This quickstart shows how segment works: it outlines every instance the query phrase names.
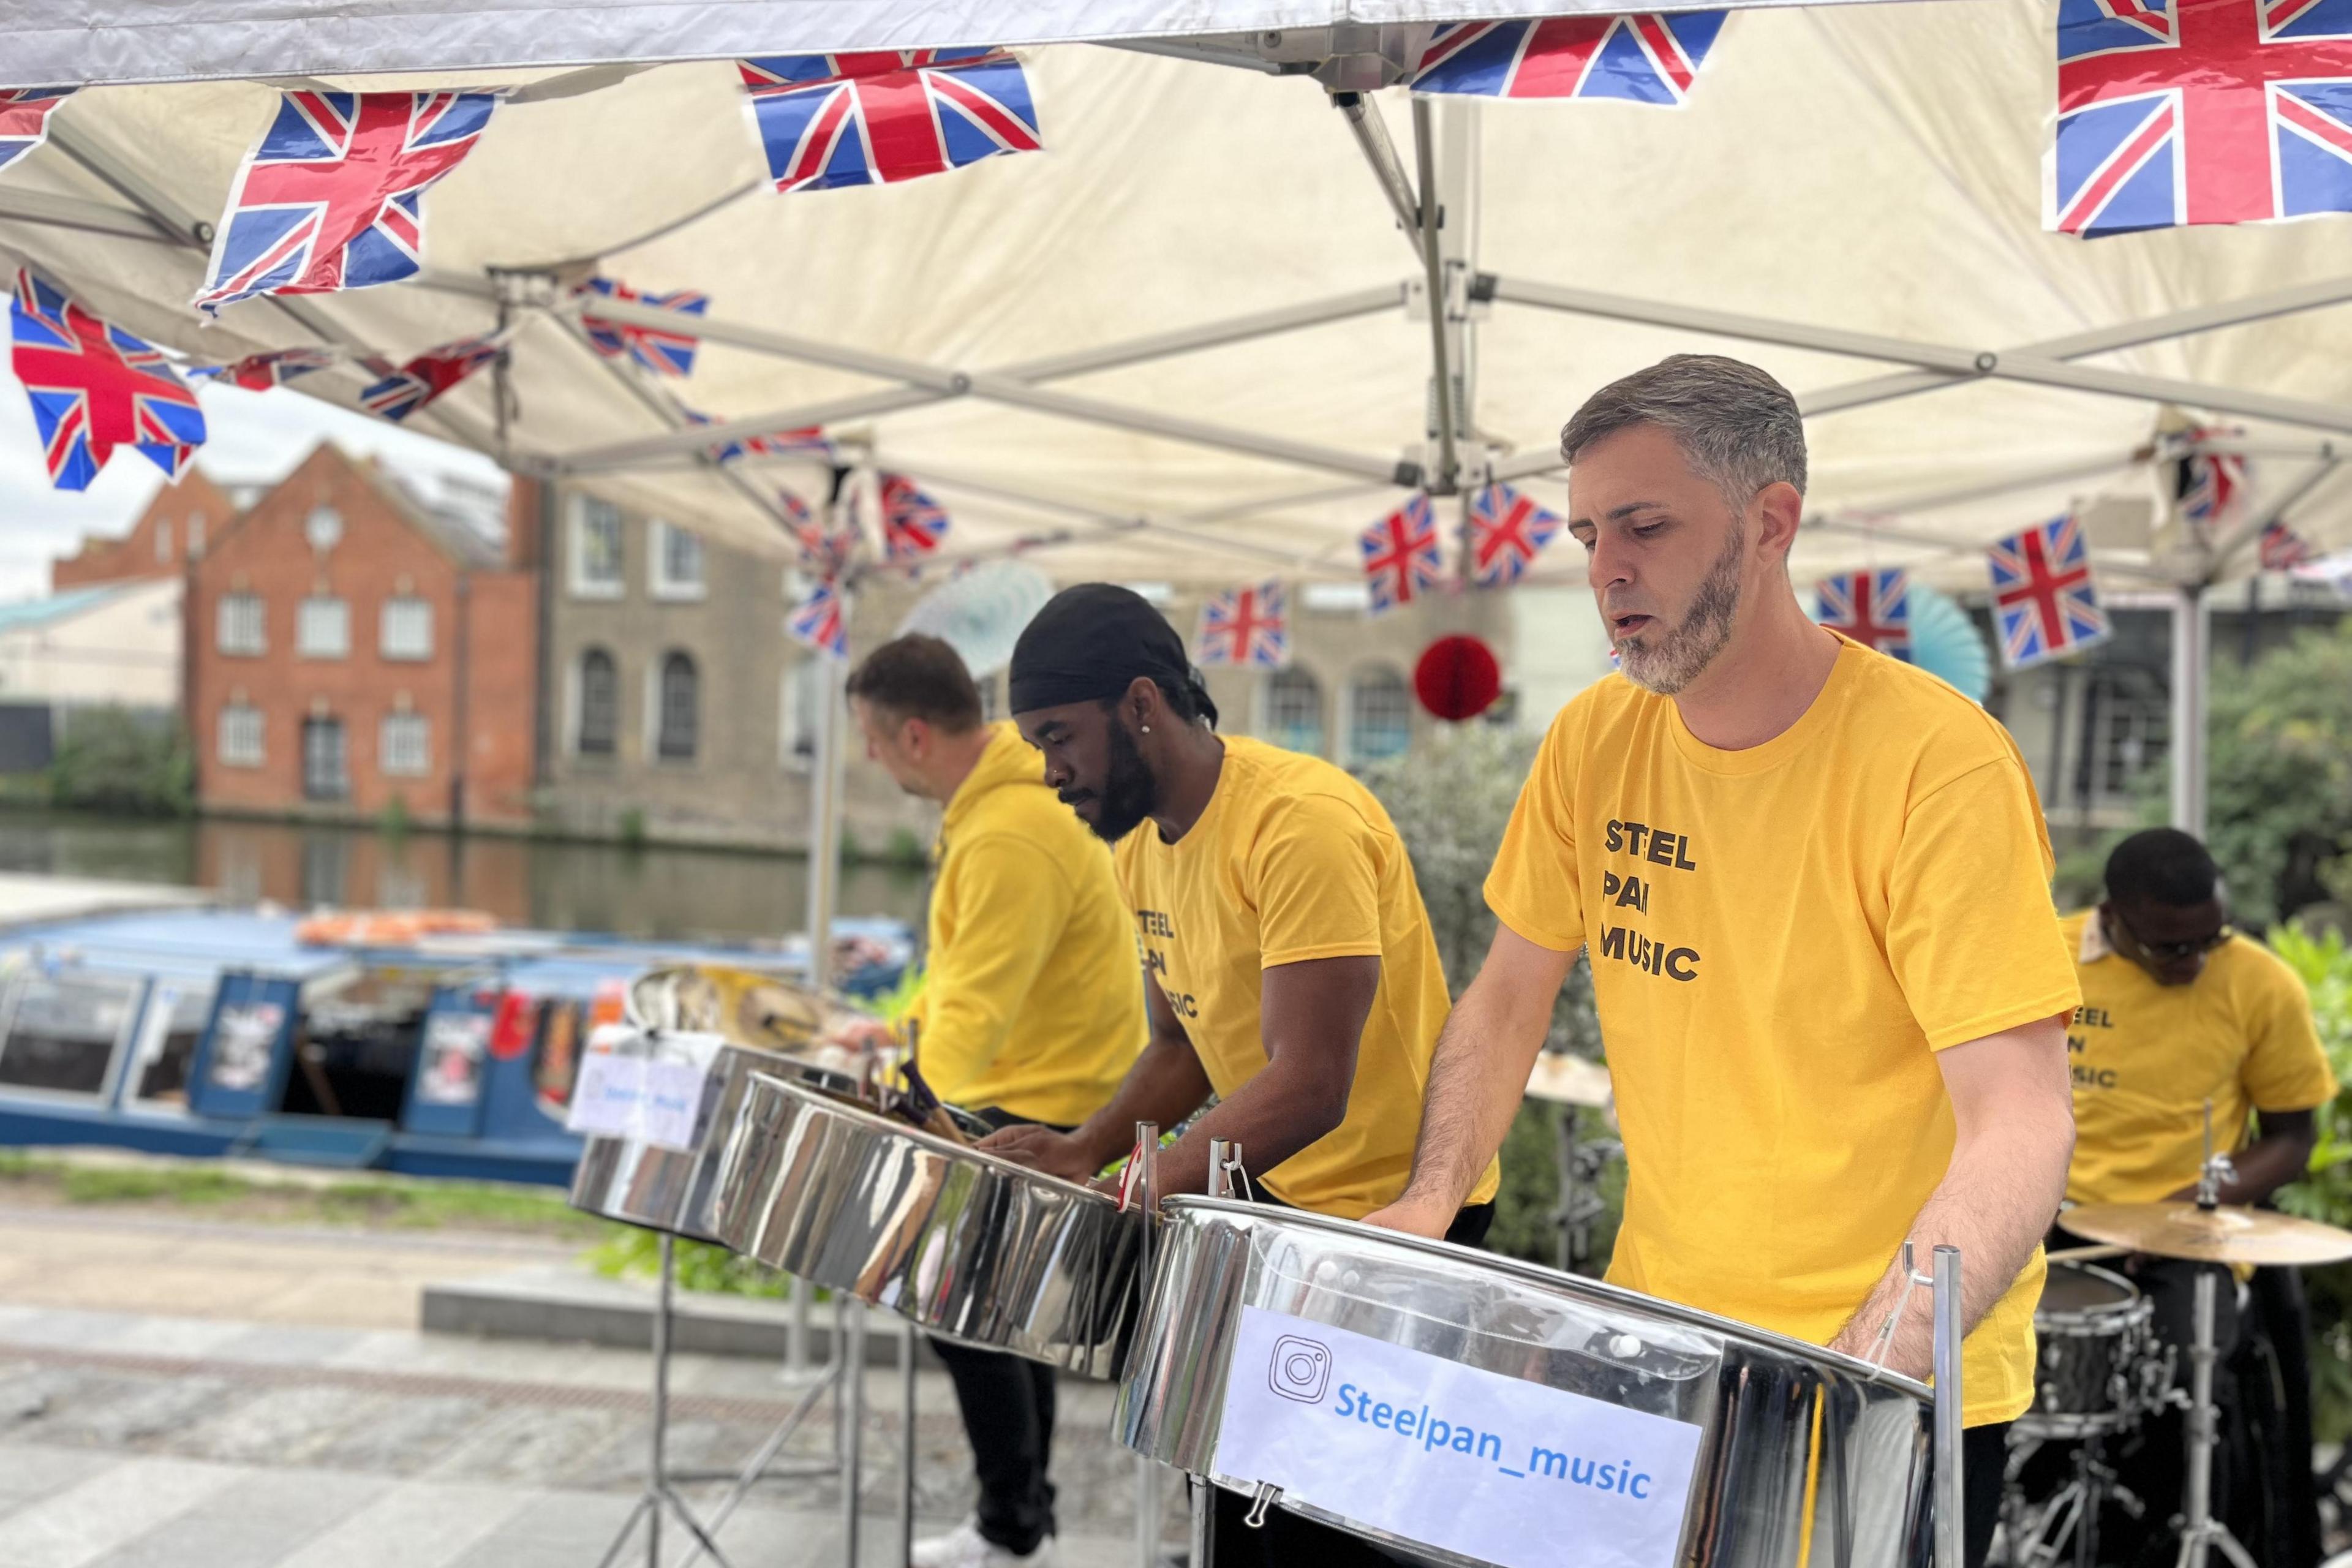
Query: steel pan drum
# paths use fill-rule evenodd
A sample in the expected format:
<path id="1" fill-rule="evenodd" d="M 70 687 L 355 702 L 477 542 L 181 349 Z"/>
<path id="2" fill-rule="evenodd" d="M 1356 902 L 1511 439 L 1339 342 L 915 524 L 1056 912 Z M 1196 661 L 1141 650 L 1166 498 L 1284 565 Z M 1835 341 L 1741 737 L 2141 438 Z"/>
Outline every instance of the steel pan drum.
<path id="1" fill-rule="evenodd" d="M 585 1212 L 695 1239 L 718 1241 L 712 1205 L 726 1133 L 740 1114 L 747 1082 L 757 1073 L 794 1077 L 820 1089 L 854 1100 L 858 1086 L 856 1079 L 767 1050 L 737 1046 L 714 1034 L 666 1030 L 600 1035 L 589 1049 L 688 1068 L 702 1072 L 701 1101 L 687 1147 L 673 1147 L 634 1137 L 593 1135 L 587 1138 L 571 1185 L 570 1203 Z M 949 1108 L 969 1136 L 985 1136 L 986 1123 Z"/>
<path id="2" fill-rule="evenodd" d="M 754 1073 L 745 1086 L 741 1110 L 727 1137 L 712 1209 L 717 1240 L 768 1265 L 899 1312 L 929 1331 L 973 1347 L 1004 1351 L 1097 1378 L 1113 1376 L 1122 1363 L 1139 1298 L 1143 1218 L 1101 1194 L 955 1144 L 784 1079 Z"/>
<path id="3" fill-rule="evenodd" d="M 1675 1563 L 1689 1568 L 1919 1568 L 1930 1561 L 1931 1395 L 1925 1385 L 1834 1352 L 1613 1287 L 1492 1255 L 1302 1212 L 1181 1195 L 1164 1205 L 1157 1266 L 1115 1414 L 1115 1431 L 1130 1448 L 1236 1491 L 1250 1492 L 1258 1478 L 1228 1474 L 1218 1458 L 1228 1379 L 1267 1378 L 1265 1365 L 1236 1366 L 1233 1352 L 1244 1306 L 1262 1309 L 1478 1369 L 1696 1426 L 1697 1451 Z M 1434 1563 L 1478 1562 L 1284 1497 L 1279 1506 Z M 1557 1561 L 1579 1561 L 1564 1539 Z"/>

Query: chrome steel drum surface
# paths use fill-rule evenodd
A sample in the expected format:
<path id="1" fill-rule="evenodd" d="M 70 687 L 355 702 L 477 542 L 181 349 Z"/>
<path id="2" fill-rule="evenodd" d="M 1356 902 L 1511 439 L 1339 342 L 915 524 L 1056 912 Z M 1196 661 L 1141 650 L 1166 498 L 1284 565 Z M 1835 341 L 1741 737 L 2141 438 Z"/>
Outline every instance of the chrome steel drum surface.
<path id="1" fill-rule="evenodd" d="M 1132 1331 L 1139 1289 L 1143 1217 L 1098 1193 L 955 1144 L 779 1078 L 754 1074 L 746 1085 L 741 1110 L 727 1136 L 713 1211 L 717 1240 L 771 1266 L 898 1311 L 934 1333 L 976 1347 L 1001 1350 L 1099 1378 L 1116 1374 Z"/>
<path id="2" fill-rule="evenodd" d="M 1231 1365 L 1244 1306 L 1288 1315 L 1483 1370 L 1699 1426 L 1697 1458 L 1676 1562 L 1687 1568 L 1924 1568 L 1930 1559 L 1931 1395 L 1924 1385 L 1833 1352 L 1613 1287 L 1492 1255 L 1296 1211 L 1186 1195 L 1166 1203 L 1154 1275 L 1115 1415 L 1115 1430 L 1129 1447 L 1233 1489 L 1249 1491 L 1254 1479 L 1221 1470 L 1217 1455 L 1227 1379 L 1267 1373 Z M 1434 1563 L 1475 1563 L 1286 1499 L 1281 1506 Z"/>
<path id="3" fill-rule="evenodd" d="M 700 1067 L 706 1072 L 693 1148 L 677 1149 L 618 1136 L 588 1136 L 570 1189 L 571 1205 L 600 1215 L 697 1239 L 718 1240 L 711 1206 L 725 1136 L 740 1111 L 746 1084 L 755 1073 L 797 1074 L 842 1094 L 855 1093 L 856 1082 L 843 1075 L 799 1064 L 774 1053 L 733 1046 L 716 1035 L 667 1031 L 633 1034 L 610 1044 L 618 1054 Z"/>
<path id="4" fill-rule="evenodd" d="M 2126 1278 L 2081 1262 L 2053 1261 L 2034 1319 L 2039 1351 L 2033 1406 L 2014 1424 L 2019 1435 L 2060 1439 L 2119 1433 L 2135 1426 L 2166 1381 L 2153 1353 L 2152 1304 Z"/>

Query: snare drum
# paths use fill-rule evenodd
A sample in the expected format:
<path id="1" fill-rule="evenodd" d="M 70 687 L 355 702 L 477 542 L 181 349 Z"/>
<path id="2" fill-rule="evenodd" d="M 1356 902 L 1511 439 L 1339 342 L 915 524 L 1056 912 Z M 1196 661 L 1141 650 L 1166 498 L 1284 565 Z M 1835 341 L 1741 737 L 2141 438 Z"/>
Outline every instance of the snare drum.
<path id="1" fill-rule="evenodd" d="M 2136 1426 L 2142 1415 L 2147 1380 L 2142 1372 L 2150 1356 L 2152 1304 L 2126 1278 L 2087 1264 L 2052 1261 L 2034 1323 L 2039 1347 L 2034 1406 L 2014 1424 L 2021 1435 L 2051 1439 L 2070 1439 L 2119 1434 Z"/>

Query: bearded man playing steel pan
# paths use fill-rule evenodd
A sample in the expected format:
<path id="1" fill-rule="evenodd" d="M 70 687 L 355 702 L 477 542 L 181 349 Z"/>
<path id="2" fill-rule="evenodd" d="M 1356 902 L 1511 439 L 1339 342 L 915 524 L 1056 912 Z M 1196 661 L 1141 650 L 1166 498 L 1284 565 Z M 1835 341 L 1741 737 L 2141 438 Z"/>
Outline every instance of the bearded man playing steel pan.
<path id="1" fill-rule="evenodd" d="M 1138 1121 L 1174 1126 L 1217 1095 L 1220 1102 L 1161 1157 L 1162 1192 L 1203 1192 L 1212 1137 L 1238 1142 L 1261 1199 L 1354 1219 L 1393 1200 L 1407 1182 L 1432 1050 L 1448 1005 L 1441 963 L 1404 846 L 1377 798 L 1344 771 L 1318 759 L 1214 731 L 1215 709 L 1171 626 L 1145 600 L 1127 589 L 1098 584 L 1069 588 L 1046 605 L 1021 637 L 1012 664 L 1009 703 L 1021 731 L 1044 755 L 1044 777 L 1097 835 L 1115 844 L 1117 871 L 1134 915 L 1148 979 L 1149 1044 L 1108 1104 L 1070 1134 L 1024 1127 L 999 1132 L 982 1147 L 1082 1181 L 1129 1149 Z M 1248 1499 L 1218 1493 L 1218 1567 L 1328 1568 L 1393 1561 L 1359 1539 L 1275 1510 L 1260 1530 L 1243 1526 Z M 1490 1224 L 1499 1173 L 1491 1149 L 1467 1174 L 1435 1234 L 1475 1246 Z"/>
<path id="2" fill-rule="evenodd" d="M 1555 995 L 1580 948 L 1590 953 L 1630 1175 L 1610 1279 L 1630 1288 L 1859 1355 L 1868 1353 L 1903 1290 L 1900 1244 L 1961 1248 L 1969 1561 L 1983 1562 L 1998 1511 L 2005 1425 L 2031 1404 L 2042 1237 L 2059 1207 L 2073 1139 L 2064 1032 L 2079 994 L 2047 887 L 2053 856 L 2028 771 L 2001 726 L 1945 683 L 1810 623 L 1792 594 L 1786 563 L 1801 521 L 1807 460 L 1801 416 L 1788 392 L 1760 370 L 1726 358 L 1678 355 L 1598 392 L 1564 428 L 1570 521 L 1622 668 L 1569 703 L 1550 727 L 1486 886 L 1499 928 L 1441 1038 L 1411 1184 L 1370 1222 L 1433 1237 L 1505 1136 L 1548 1028 Z M 1929 1373 L 1932 1313 L 1906 1311 L 1888 1361 L 1915 1377 Z"/>

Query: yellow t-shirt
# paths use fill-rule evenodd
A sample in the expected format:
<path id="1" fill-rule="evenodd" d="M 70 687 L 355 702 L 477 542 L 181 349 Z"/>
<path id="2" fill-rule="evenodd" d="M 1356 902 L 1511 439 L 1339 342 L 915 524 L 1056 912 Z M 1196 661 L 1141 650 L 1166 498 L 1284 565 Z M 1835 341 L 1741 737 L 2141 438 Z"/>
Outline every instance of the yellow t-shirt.
<path id="1" fill-rule="evenodd" d="M 1549 731 L 1486 885 L 1487 902 L 1512 931 L 1556 952 L 1587 946 L 1630 1173 L 1623 1217 L 1609 1275 L 1613 1282 L 1820 1344 L 1835 1337 L 1879 1279 L 1950 1161 L 1956 1127 L 1934 1052 L 2073 1009 L 2078 994 L 2047 887 L 2053 855 L 2027 769 L 2003 728 L 1951 688 L 1914 668 L 1848 642 L 1821 694 L 1790 729 L 1754 749 L 1718 751 L 1691 735 L 1672 701 L 1611 676 L 1571 700 Z M 2032 1315 L 2045 1271 L 2039 1250 L 1965 1345 L 1963 1404 L 1969 1425 L 2013 1419 L 2032 1398 Z"/>
<path id="2" fill-rule="evenodd" d="M 1231 1097 L 1267 1064 L 1259 1025 L 1264 969 L 1335 956 L 1378 955 L 1380 981 L 1360 1044 L 1346 1117 L 1331 1132 L 1270 1170 L 1253 1170 L 1252 1177 L 1295 1207 L 1356 1219 L 1398 1197 L 1411 1172 L 1434 1043 L 1451 1006 L 1442 966 L 1405 847 L 1379 801 L 1351 775 L 1326 762 L 1245 738 L 1230 737 L 1210 804 L 1181 840 L 1169 845 L 1149 821 L 1120 843 L 1116 858 L 1150 972 L 1185 1030 L 1218 1096 Z M 1469 1201 L 1489 1201 L 1498 1186 L 1499 1165 L 1490 1163 Z"/>
<path id="3" fill-rule="evenodd" d="M 2068 916 L 2063 929 L 2077 961 L 2083 1000 L 2067 1034 L 2078 1134 L 2066 1195 L 2077 1204 L 2161 1202 L 2195 1183 L 2203 1161 L 2203 1101 L 2213 1100 L 2215 1143 L 2229 1153 L 2246 1146 L 2250 1112 L 2308 1110 L 2334 1098 L 2337 1085 L 2315 1029 L 2308 995 L 2293 971 L 2259 943 L 2236 936 L 2211 953 L 2202 974 L 2190 985 L 2165 986 L 2107 945 L 2093 910 Z"/>
<path id="4" fill-rule="evenodd" d="M 919 1063 L 924 1078 L 943 1099 L 972 1109 L 995 1107 L 1031 1120 L 1063 1125 L 1077 1124 L 1108 1101 L 1141 1049 L 1147 1028 L 1134 941 L 1108 848 L 1045 785 L 1041 761 L 1010 723 L 1001 723 L 943 814 L 928 925 L 928 977 L 918 1005 Z"/>

